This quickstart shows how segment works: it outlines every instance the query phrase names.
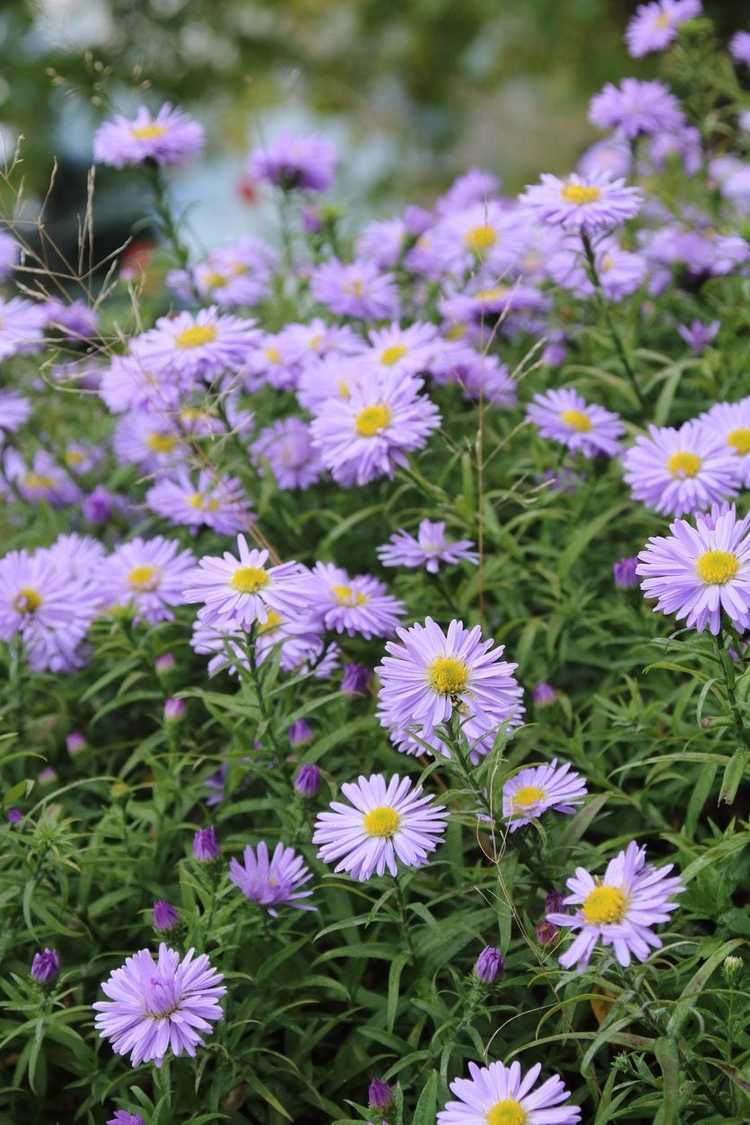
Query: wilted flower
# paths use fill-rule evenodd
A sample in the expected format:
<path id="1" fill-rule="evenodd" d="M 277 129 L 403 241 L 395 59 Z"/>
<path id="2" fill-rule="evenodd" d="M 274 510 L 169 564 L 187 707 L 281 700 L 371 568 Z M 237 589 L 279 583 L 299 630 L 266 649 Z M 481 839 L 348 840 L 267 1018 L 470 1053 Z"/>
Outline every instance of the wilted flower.
<path id="1" fill-rule="evenodd" d="M 695 353 L 700 354 L 714 340 L 720 328 L 720 321 L 716 320 L 707 324 L 695 319 L 688 325 L 678 325 L 677 330 L 681 337 Z"/>
<path id="2" fill-rule="evenodd" d="M 115 1112 L 115 1116 L 107 1121 L 106 1125 L 146 1125 L 143 1117 L 138 1114 L 133 1114 L 128 1111 L 120 1109 Z"/>

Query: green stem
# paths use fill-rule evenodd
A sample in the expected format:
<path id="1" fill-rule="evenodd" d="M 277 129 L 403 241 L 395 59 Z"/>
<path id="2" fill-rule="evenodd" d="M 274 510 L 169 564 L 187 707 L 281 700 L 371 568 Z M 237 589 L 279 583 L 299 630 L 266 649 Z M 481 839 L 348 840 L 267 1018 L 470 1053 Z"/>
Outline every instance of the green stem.
<path id="1" fill-rule="evenodd" d="M 414 968 L 417 968 L 417 959 L 407 914 L 405 899 L 402 886 L 399 880 L 398 876 L 393 876 L 395 886 L 401 924 L 408 950 L 410 960 Z"/>
<path id="2" fill-rule="evenodd" d="M 448 740 L 451 751 L 454 755 L 464 782 L 478 800 L 493 823 L 494 817 L 490 803 L 484 791 L 477 784 L 473 776 L 471 766 L 464 751 L 463 738 L 458 719 L 455 712 L 451 719 L 449 730 L 450 736 Z"/>
<path id="3" fill-rule="evenodd" d="M 144 166 L 147 172 L 152 193 L 154 208 L 162 232 L 175 260 L 181 269 L 187 271 L 190 277 L 190 285 L 195 300 L 199 302 L 199 296 L 195 290 L 192 279 L 189 273 L 190 259 L 189 251 L 181 239 L 179 231 L 170 207 L 166 185 L 160 167 L 156 163 L 147 161 Z"/>
<path id="4" fill-rule="evenodd" d="M 750 734 L 745 726 L 736 696 L 736 679 L 732 660 L 725 646 L 725 632 L 722 625 L 720 633 L 715 639 L 718 650 L 718 658 L 723 672 L 727 696 L 737 736 L 746 748 L 750 750 Z"/>
<path id="5" fill-rule="evenodd" d="M 261 715 L 265 723 L 271 744 L 284 777 L 289 780 L 286 760 L 275 734 L 270 713 L 267 707 L 262 688 L 262 683 L 255 652 L 255 643 L 257 635 L 257 631 L 254 624 L 251 629 L 247 651 L 251 674 Z"/>

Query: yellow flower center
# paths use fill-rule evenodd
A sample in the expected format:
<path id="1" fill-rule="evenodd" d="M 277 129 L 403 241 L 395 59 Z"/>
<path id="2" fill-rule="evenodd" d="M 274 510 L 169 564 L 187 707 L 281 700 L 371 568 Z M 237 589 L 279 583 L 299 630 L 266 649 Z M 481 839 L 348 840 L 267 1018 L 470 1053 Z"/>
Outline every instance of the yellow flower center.
<path id="1" fill-rule="evenodd" d="M 727 437 L 727 443 L 739 454 L 744 455 L 750 453 L 750 429 L 746 428 L 739 428 L 729 433 Z"/>
<path id="2" fill-rule="evenodd" d="M 670 16 L 668 12 L 663 12 L 655 19 L 655 24 L 656 28 L 663 29 L 667 29 L 670 25 Z"/>
<path id="3" fill-rule="evenodd" d="M 353 296 L 359 298 L 363 297 L 364 291 L 364 284 L 362 280 L 356 277 L 343 287 Z"/>
<path id="4" fill-rule="evenodd" d="M 269 583 L 269 578 L 267 572 L 261 568 L 249 566 L 238 567 L 231 579 L 230 584 L 233 589 L 244 594 L 252 594 L 265 587 Z"/>
<path id="5" fill-rule="evenodd" d="M 203 496 L 200 492 L 196 492 L 191 495 L 188 501 L 189 506 L 200 511 L 216 511 L 219 506 L 218 500 Z"/>
<path id="6" fill-rule="evenodd" d="M 323 336 L 320 334 L 314 334 L 308 341 L 308 345 L 312 350 L 317 351 L 320 349 L 323 343 Z"/>
<path id="7" fill-rule="evenodd" d="M 265 349 L 265 355 L 268 361 L 274 365 L 278 365 L 282 363 L 282 355 L 278 348 L 274 346 L 270 346 Z"/>
<path id="8" fill-rule="evenodd" d="M 186 423 L 193 423 L 205 419 L 210 419 L 211 415 L 206 411 L 193 407 L 185 407 L 180 412 L 180 419 Z"/>
<path id="9" fill-rule="evenodd" d="M 396 810 L 388 806 L 378 806 L 365 815 L 363 823 L 364 828 L 368 835 L 375 837 L 389 838 L 393 836 L 400 826 L 401 818 Z"/>
<path id="10" fill-rule="evenodd" d="M 337 389 L 340 397 L 347 401 L 351 396 L 350 388 L 344 379 L 337 381 Z"/>
<path id="11" fill-rule="evenodd" d="M 133 568 L 128 575 L 128 585 L 135 590 L 144 591 L 152 591 L 157 587 L 158 583 L 159 568 L 152 565 L 141 565 Z"/>
<path id="12" fill-rule="evenodd" d="M 466 325 L 458 323 L 452 326 L 444 333 L 446 340 L 457 340 L 462 338 L 466 333 Z"/>
<path id="13" fill-rule="evenodd" d="M 681 479 L 692 478 L 697 474 L 701 467 L 702 462 L 700 456 L 694 453 L 687 451 L 678 451 L 671 455 L 667 460 L 666 467 L 673 477 Z"/>
<path id="14" fill-rule="evenodd" d="M 13 607 L 17 612 L 25 614 L 32 613 L 39 609 L 43 603 L 43 599 L 36 589 L 29 587 L 21 587 L 13 601 Z"/>
<path id="15" fill-rule="evenodd" d="M 628 899 L 625 893 L 618 887 L 606 886 L 598 886 L 585 897 L 582 910 L 586 922 L 592 925 L 608 924 L 621 922 L 626 912 L 628 905 Z"/>
<path id="16" fill-rule="evenodd" d="M 597 186 L 574 183 L 568 183 L 563 187 L 561 192 L 563 199 L 567 202 L 577 205 L 585 205 L 598 201 L 601 195 L 601 191 Z"/>
<path id="17" fill-rule="evenodd" d="M 395 364 L 407 354 L 407 347 L 402 344 L 396 344 L 385 348 L 380 355 L 380 361 L 383 366 L 392 366 Z"/>
<path id="18" fill-rule="evenodd" d="M 25 475 L 24 480 L 25 485 L 29 488 L 36 489 L 46 489 L 53 488 L 55 483 L 53 479 L 49 476 L 31 472 Z"/>
<path id="19" fill-rule="evenodd" d="M 497 231 L 491 226 L 487 225 L 483 225 L 470 229 L 466 234 L 464 240 L 466 245 L 469 250 L 478 255 L 485 253 L 495 245 L 498 239 Z"/>
<path id="20" fill-rule="evenodd" d="M 560 417 L 564 424 L 577 431 L 583 433 L 589 432 L 592 428 L 592 422 L 585 412 L 575 409 L 568 409 L 560 412 Z"/>
<path id="21" fill-rule="evenodd" d="M 505 298 L 508 292 L 507 287 L 498 286 L 480 290 L 473 295 L 475 300 L 484 301 L 490 301 L 501 300 Z"/>
<path id="22" fill-rule="evenodd" d="M 274 631 L 282 625 L 282 616 L 276 611 L 272 609 L 268 611 L 266 620 L 263 624 L 259 625 L 257 631 L 259 635 L 264 635 Z"/>
<path id="23" fill-rule="evenodd" d="M 217 329 L 212 325 L 194 325 L 182 331 L 176 338 L 175 341 L 177 347 L 184 349 L 199 347 L 212 342 L 217 338 Z"/>
<path id="24" fill-rule="evenodd" d="M 614 259 L 611 254 L 607 253 L 600 259 L 599 268 L 600 272 L 609 272 L 614 266 Z"/>
<path id="25" fill-rule="evenodd" d="M 68 465 L 74 467 L 81 464 L 84 460 L 84 455 L 80 450 L 71 449 L 66 451 L 65 458 Z"/>
<path id="26" fill-rule="evenodd" d="M 354 591 L 352 587 L 347 585 L 334 585 L 332 591 L 339 605 L 351 607 L 365 605 L 369 600 L 369 596 L 359 591 Z"/>
<path id="27" fill-rule="evenodd" d="M 158 454 L 168 454 L 174 451 L 177 445 L 177 438 L 171 434 L 166 434 L 154 431 L 147 436 L 145 443 L 149 450 Z"/>
<path id="28" fill-rule="evenodd" d="M 211 289 L 224 287 L 227 283 L 227 277 L 223 274 L 215 272 L 209 272 L 204 277 L 204 283 L 207 288 Z"/>
<path id="29" fill-rule="evenodd" d="M 696 562 L 696 571 L 702 582 L 707 585 L 723 585 L 730 581 L 739 571 L 740 563 L 736 553 L 719 550 L 709 550 L 698 558 Z"/>
<path id="30" fill-rule="evenodd" d="M 515 1098 L 508 1098 L 498 1102 L 487 1111 L 486 1118 L 486 1125 L 525 1125 L 528 1121 L 528 1116 L 522 1105 Z"/>
<path id="31" fill-rule="evenodd" d="M 515 808 L 525 809 L 535 804 L 545 797 L 545 792 L 542 788 L 532 785 L 528 785 L 519 788 L 513 796 L 512 803 Z"/>
<path id="32" fill-rule="evenodd" d="M 439 694 L 448 695 L 456 695 L 465 689 L 469 679 L 469 668 L 465 662 L 455 657 L 445 656 L 434 659 L 428 668 L 428 680 L 433 689 Z"/>
<path id="33" fill-rule="evenodd" d="M 375 436 L 379 431 L 383 429 L 390 423 L 391 417 L 390 409 L 385 405 L 380 404 L 363 408 L 357 416 L 355 423 L 356 430 L 360 436 L 367 437 Z"/>
<path id="34" fill-rule="evenodd" d="M 140 140 L 158 139 L 166 134 L 167 128 L 164 124 L 151 123 L 146 125 L 132 127 L 131 132 L 132 136 Z"/>

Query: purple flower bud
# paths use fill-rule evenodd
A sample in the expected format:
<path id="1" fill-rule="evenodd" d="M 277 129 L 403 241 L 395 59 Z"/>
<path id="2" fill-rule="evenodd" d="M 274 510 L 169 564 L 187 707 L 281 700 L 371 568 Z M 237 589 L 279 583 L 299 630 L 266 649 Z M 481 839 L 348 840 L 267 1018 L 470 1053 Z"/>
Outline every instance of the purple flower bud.
<path id="1" fill-rule="evenodd" d="M 556 891 L 552 891 L 547 894 L 545 901 L 545 914 L 560 913 L 564 908 L 564 895 Z"/>
<path id="2" fill-rule="evenodd" d="M 370 1108 L 381 1109 L 386 1109 L 391 1105 L 392 1099 L 392 1092 L 390 1086 L 385 1082 L 379 1079 L 375 1078 L 370 1082 L 368 1093 L 368 1103 Z"/>
<path id="3" fill-rule="evenodd" d="M 555 940 L 560 931 L 559 927 L 552 923 L 546 920 L 542 920 L 535 926 L 535 931 L 538 942 L 543 945 L 549 944 Z"/>
<path id="4" fill-rule="evenodd" d="M 33 979 L 42 984 L 47 984 L 53 981 L 59 973 L 60 969 L 60 959 L 58 953 L 53 949 L 45 947 L 43 950 L 36 953 L 33 958 L 31 968 L 31 975 Z"/>
<path id="5" fill-rule="evenodd" d="M 87 745 L 86 739 L 82 733 L 78 731 L 74 731 L 66 736 L 66 748 L 71 756 L 85 749 Z"/>
<path id="6" fill-rule="evenodd" d="M 218 839 L 215 828 L 212 825 L 206 828 L 197 830 L 194 835 L 192 847 L 194 858 L 201 862 L 212 862 L 219 858 L 220 848 Z"/>
<path id="7" fill-rule="evenodd" d="M 115 503 L 115 499 L 111 493 L 101 486 L 97 486 L 82 502 L 82 512 L 86 520 L 91 523 L 98 524 L 106 523 L 111 516 Z"/>
<path id="8" fill-rule="evenodd" d="M 367 692 L 371 676 L 371 672 L 370 668 L 359 664 L 351 663 L 344 666 L 341 685 L 341 690 L 344 694 L 351 695 L 365 694 Z"/>
<path id="9" fill-rule="evenodd" d="M 294 789 L 300 794 L 305 797 L 311 798 L 316 796 L 320 787 L 320 771 L 319 767 L 313 764 L 304 763 L 300 767 L 294 779 Z"/>
<path id="10" fill-rule="evenodd" d="M 145 1125 L 145 1121 L 143 1117 L 137 1114 L 133 1114 L 125 1110 L 120 1109 L 115 1112 L 115 1116 L 107 1121 L 106 1125 Z"/>
<path id="11" fill-rule="evenodd" d="M 479 980 L 487 984 L 492 984 L 504 970 L 504 958 L 497 948 L 488 946 L 484 948 L 477 958 L 474 967 L 474 973 Z"/>
<path id="12" fill-rule="evenodd" d="M 543 681 L 536 684 L 532 690 L 532 698 L 535 706 L 542 708 L 550 705 L 556 701 L 558 693 L 554 687 L 548 683 Z"/>
<path id="13" fill-rule="evenodd" d="M 158 657 L 155 661 L 154 666 L 157 674 L 162 675 L 169 673 L 174 669 L 176 663 L 174 655 L 170 652 L 167 652 Z"/>
<path id="14" fill-rule="evenodd" d="M 166 721 L 174 722 L 179 721 L 184 717 L 187 709 L 185 700 L 176 698 L 167 698 L 164 704 L 164 717 Z"/>
<path id="15" fill-rule="evenodd" d="M 168 902 L 164 900 L 155 900 L 153 907 L 153 925 L 156 930 L 165 932 L 173 929 L 179 923 L 179 913 L 177 909 Z"/>
<path id="16" fill-rule="evenodd" d="M 701 353 L 715 338 L 720 328 L 720 321 L 713 321 L 706 324 L 696 319 L 692 321 L 690 325 L 679 325 L 677 331 L 681 337 L 696 354 Z"/>
<path id="17" fill-rule="evenodd" d="M 8 821 L 11 825 L 19 823 L 23 818 L 21 811 L 16 808 L 11 808 L 7 810 L 6 816 Z"/>
<path id="18" fill-rule="evenodd" d="M 58 778 L 57 771 L 51 767 L 47 767 L 38 773 L 38 780 L 40 784 L 48 784 L 56 782 Z"/>
<path id="19" fill-rule="evenodd" d="M 635 557 L 628 557 L 619 560 L 614 563 L 612 568 L 614 581 L 615 585 L 621 589 L 631 589 L 638 586 L 639 580 L 636 572 L 636 568 L 639 560 Z"/>
<path id="20" fill-rule="evenodd" d="M 313 731 L 310 725 L 303 719 L 299 719 L 292 723 L 288 729 L 288 734 L 289 740 L 292 746 L 304 745 L 310 742 L 313 737 Z"/>

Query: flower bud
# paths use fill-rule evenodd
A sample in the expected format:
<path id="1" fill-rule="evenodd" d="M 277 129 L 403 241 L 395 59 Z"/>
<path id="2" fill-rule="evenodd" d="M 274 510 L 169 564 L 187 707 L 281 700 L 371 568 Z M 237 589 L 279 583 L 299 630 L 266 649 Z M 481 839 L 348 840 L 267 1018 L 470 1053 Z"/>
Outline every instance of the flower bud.
<path id="1" fill-rule="evenodd" d="M 497 948 L 488 946 L 484 948 L 477 958 L 474 967 L 474 973 L 479 980 L 486 984 L 492 984 L 504 970 L 504 958 Z"/>
<path id="2" fill-rule="evenodd" d="M 179 922 L 179 913 L 175 907 L 165 900 L 156 900 L 153 905 L 153 927 L 158 931 L 166 932 L 175 928 Z"/>
<path id="3" fill-rule="evenodd" d="M 313 731 L 310 725 L 304 719 L 300 719 L 292 723 L 288 729 L 288 734 L 289 740 L 292 746 L 304 745 L 310 742 L 313 737 Z"/>
<path id="4" fill-rule="evenodd" d="M 167 652 L 157 657 L 154 663 L 154 667 L 158 675 L 163 675 L 167 674 L 173 670 L 176 663 L 174 655 L 170 652 Z"/>
<path id="5" fill-rule="evenodd" d="M 639 579 L 636 573 L 636 568 L 639 560 L 635 557 L 627 557 L 615 562 L 612 567 L 614 582 L 617 587 L 621 589 L 629 589 L 637 587 L 639 583 Z"/>
<path id="6" fill-rule="evenodd" d="M 7 821 L 12 825 L 22 822 L 23 817 L 21 811 L 16 808 L 8 808 L 6 815 Z"/>
<path id="7" fill-rule="evenodd" d="M 165 699 L 164 708 L 164 719 L 169 722 L 177 722 L 183 719 L 186 713 L 187 707 L 184 699 L 174 698 Z"/>
<path id="8" fill-rule="evenodd" d="M 349 695 L 365 694 L 367 692 L 371 676 L 371 670 L 366 666 L 354 663 L 351 663 L 344 666 L 341 685 L 341 689 L 342 693 Z"/>
<path id="9" fill-rule="evenodd" d="M 200 862 L 212 862 L 219 858 L 220 851 L 220 847 L 215 828 L 212 826 L 197 830 L 194 835 L 193 840 L 192 847 L 194 858 Z"/>
<path id="10" fill-rule="evenodd" d="M 71 756 L 83 750 L 87 747 L 87 742 L 85 737 L 80 731 L 74 731 L 66 736 L 66 747 L 68 752 Z"/>
<path id="11" fill-rule="evenodd" d="M 379 1079 L 375 1078 L 370 1082 L 368 1093 L 368 1103 L 370 1108 L 377 1109 L 386 1109 L 391 1105 L 392 1099 L 392 1092 L 390 1086 L 385 1082 Z"/>
<path id="12" fill-rule="evenodd" d="M 543 681 L 536 684 L 532 690 L 532 698 L 535 706 L 542 708 L 548 706 L 556 701 L 558 693 L 554 687 L 548 683 Z"/>
<path id="13" fill-rule="evenodd" d="M 545 919 L 536 924 L 535 930 L 537 941 L 542 945 L 547 945 L 554 941 L 557 937 L 560 931 L 559 927 Z"/>
<path id="14" fill-rule="evenodd" d="M 744 965 L 743 959 L 735 955 L 728 955 L 724 960 L 722 966 L 722 974 L 727 984 L 733 983 L 738 979 L 742 972 Z"/>
<path id="15" fill-rule="evenodd" d="M 316 796 L 320 787 L 320 770 L 318 766 L 313 764 L 304 763 L 300 767 L 294 779 L 294 788 L 296 792 L 305 797 L 311 798 Z"/>
<path id="16" fill-rule="evenodd" d="M 46 948 L 36 953 L 33 958 L 31 968 L 31 975 L 38 983 L 45 984 L 49 984 L 58 976 L 60 969 L 60 959 L 58 954 L 54 949 Z"/>

